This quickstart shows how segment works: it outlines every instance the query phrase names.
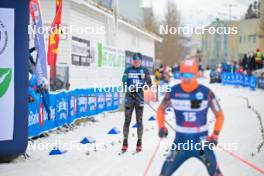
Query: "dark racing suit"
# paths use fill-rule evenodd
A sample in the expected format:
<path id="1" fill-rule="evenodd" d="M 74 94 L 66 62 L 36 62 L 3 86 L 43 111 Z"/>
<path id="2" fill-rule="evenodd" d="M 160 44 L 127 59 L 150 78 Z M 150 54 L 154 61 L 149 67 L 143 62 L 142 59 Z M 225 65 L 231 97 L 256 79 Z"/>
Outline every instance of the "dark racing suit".
<path id="1" fill-rule="evenodd" d="M 127 139 L 128 137 L 129 132 L 129 128 L 132 116 L 134 110 L 135 108 L 136 115 L 137 127 L 137 131 L 138 139 L 142 139 L 143 131 L 143 125 L 142 120 L 144 104 L 144 92 L 143 87 L 145 84 L 149 86 L 149 88 L 152 84 L 151 80 L 150 75 L 147 69 L 143 67 L 136 68 L 134 67 L 128 67 L 127 69 L 126 67 L 122 80 L 123 84 L 127 89 L 125 97 L 125 120 L 123 128 L 123 131 L 124 139 Z"/>

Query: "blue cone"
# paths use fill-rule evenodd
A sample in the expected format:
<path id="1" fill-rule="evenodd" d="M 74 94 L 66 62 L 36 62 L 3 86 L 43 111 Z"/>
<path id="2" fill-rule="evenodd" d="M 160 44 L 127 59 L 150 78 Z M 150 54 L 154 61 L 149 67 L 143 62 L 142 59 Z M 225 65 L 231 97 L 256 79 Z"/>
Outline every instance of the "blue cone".
<path id="1" fill-rule="evenodd" d="M 94 139 L 91 137 L 85 137 L 79 142 L 82 144 L 91 144 L 96 142 L 95 139 Z"/>
<path id="2" fill-rule="evenodd" d="M 152 116 L 147 120 L 150 121 L 155 121 L 156 120 L 154 116 Z"/>
<path id="3" fill-rule="evenodd" d="M 134 128 L 138 128 L 138 124 L 136 123 L 131 127 Z"/>
<path id="4" fill-rule="evenodd" d="M 59 155 L 63 154 L 67 152 L 65 149 L 65 151 L 61 151 L 61 150 L 57 148 L 52 148 L 54 149 L 50 151 L 49 154 L 50 155 Z"/>
<path id="5" fill-rule="evenodd" d="M 119 134 L 120 132 L 121 131 L 116 128 L 112 128 L 108 133 L 109 134 Z"/>
<path id="6" fill-rule="evenodd" d="M 171 112 L 173 110 L 171 108 L 167 108 L 166 111 Z"/>

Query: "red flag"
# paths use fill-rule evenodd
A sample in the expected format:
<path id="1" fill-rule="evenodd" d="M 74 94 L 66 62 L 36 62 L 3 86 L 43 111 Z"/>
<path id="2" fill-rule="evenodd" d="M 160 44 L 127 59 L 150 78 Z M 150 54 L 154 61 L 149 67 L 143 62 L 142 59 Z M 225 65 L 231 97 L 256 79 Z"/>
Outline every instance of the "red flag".
<path id="1" fill-rule="evenodd" d="M 56 66 L 57 55 L 58 53 L 59 39 L 61 32 L 60 27 L 61 23 L 62 5 L 62 0 L 56 0 L 56 15 L 53 21 L 51 28 L 53 30 L 51 30 L 49 38 L 48 51 L 47 58 L 48 56 L 48 64 L 51 66 Z"/>

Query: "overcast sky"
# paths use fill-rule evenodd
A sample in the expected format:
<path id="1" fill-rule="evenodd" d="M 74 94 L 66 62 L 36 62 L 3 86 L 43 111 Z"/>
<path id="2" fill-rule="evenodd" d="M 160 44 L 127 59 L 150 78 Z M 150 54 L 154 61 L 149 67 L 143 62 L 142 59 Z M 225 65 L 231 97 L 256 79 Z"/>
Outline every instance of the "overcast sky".
<path id="1" fill-rule="evenodd" d="M 195 26 L 203 24 L 207 25 L 218 17 L 221 19 L 225 19 L 228 20 L 229 18 L 229 9 L 228 5 L 231 4 L 235 6 L 233 7 L 232 8 L 232 19 L 241 19 L 242 16 L 244 16 L 249 4 L 254 2 L 253 1 L 255 0 L 174 0 L 176 3 L 177 7 L 181 14 L 181 18 L 183 23 L 186 24 L 191 24 Z M 164 13 L 164 8 L 166 8 L 166 6 L 167 0 L 151 0 L 153 4 L 153 8 L 154 12 L 158 17 L 162 18 L 162 17 Z"/>

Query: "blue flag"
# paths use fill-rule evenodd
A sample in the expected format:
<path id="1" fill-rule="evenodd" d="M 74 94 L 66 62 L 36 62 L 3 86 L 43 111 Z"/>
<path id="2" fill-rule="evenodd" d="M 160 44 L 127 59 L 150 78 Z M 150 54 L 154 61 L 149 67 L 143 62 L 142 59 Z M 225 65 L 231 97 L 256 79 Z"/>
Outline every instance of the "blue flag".
<path id="1" fill-rule="evenodd" d="M 42 77 L 43 79 L 43 77 L 47 79 L 47 68 L 46 53 L 44 39 L 44 35 L 43 33 L 39 33 L 38 31 L 42 31 L 41 28 L 43 28 L 41 15 L 40 6 L 38 0 L 31 0 L 30 5 L 30 12 L 34 23 L 35 31 L 35 40 L 34 42 L 37 53 L 37 57 L 36 62 L 35 71 L 34 71 L 38 78 L 38 84 L 41 79 Z"/>

